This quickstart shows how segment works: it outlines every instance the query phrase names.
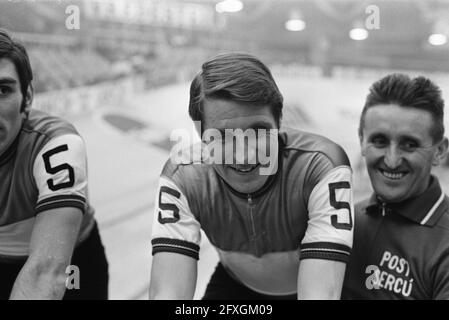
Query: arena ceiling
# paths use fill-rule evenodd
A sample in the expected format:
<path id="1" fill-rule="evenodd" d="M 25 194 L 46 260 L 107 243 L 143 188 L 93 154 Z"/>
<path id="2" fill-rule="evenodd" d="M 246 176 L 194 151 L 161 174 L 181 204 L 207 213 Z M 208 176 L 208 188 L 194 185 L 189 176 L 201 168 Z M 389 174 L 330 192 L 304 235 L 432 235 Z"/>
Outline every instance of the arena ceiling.
<path id="1" fill-rule="evenodd" d="M 117 0 L 113 1 L 88 0 L 107 6 L 108 17 L 92 14 L 87 16 L 81 11 L 82 27 L 79 33 L 66 31 L 63 27 L 65 17 L 64 6 L 72 3 L 79 4 L 83 10 L 86 0 L 75 1 L 59 0 L 54 2 L 42 1 L 0 1 L 0 26 L 16 31 L 46 34 L 63 34 L 69 36 L 88 37 L 94 35 L 101 35 L 109 37 L 128 37 L 133 41 L 151 42 L 159 41 L 161 32 L 173 47 L 194 46 L 212 46 L 222 50 L 233 49 L 272 52 L 275 58 L 325 65 L 343 65 L 439 71 L 449 71 L 449 1 L 393 0 L 389 1 L 339 0 L 225 0 L 232 2 L 240 1 L 242 6 L 239 12 L 217 12 L 216 7 L 223 0 Z M 302 31 L 290 31 L 286 29 L 286 22 L 293 19 L 302 21 Z M 367 31 L 364 40 L 352 40 L 349 33 L 355 28 Z M 177 22 L 187 14 L 191 14 L 193 22 L 201 20 L 201 23 Z M 129 13 L 140 12 L 138 19 L 119 10 L 125 10 Z M 373 5 L 377 11 L 377 20 L 373 22 Z M 146 9 L 128 10 L 144 4 Z"/>

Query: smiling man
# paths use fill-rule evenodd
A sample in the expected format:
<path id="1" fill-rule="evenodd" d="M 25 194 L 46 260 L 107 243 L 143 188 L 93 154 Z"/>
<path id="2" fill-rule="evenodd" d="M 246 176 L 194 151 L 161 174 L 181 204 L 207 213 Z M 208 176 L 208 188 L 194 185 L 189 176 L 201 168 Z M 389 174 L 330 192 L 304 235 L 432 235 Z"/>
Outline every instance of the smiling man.
<path id="1" fill-rule="evenodd" d="M 88 201 L 87 178 L 87 162 L 84 142 L 72 125 L 60 119 L 39 111 L 31 110 L 33 96 L 32 71 L 26 50 L 21 44 L 14 40 L 4 31 L 0 29 L 0 299 L 107 299 L 108 268 L 104 250 L 93 214 L 93 210 Z"/>
<path id="2" fill-rule="evenodd" d="M 353 250 L 346 274 L 343 297 L 349 299 L 449 299 L 449 198 L 442 192 L 437 178 L 431 175 L 432 166 L 438 165 L 445 156 L 448 146 L 448 141 L 444 136 L 444 105 L 439 88 L 429 80 L 423 77 L 411 79 L 407 75 L 394 74 L 385 77 L 372 85 L 361 116 L 359 131 L 362 153 L 364 157 L 374 193 L 370 198 L 356 205 L 356 220 Z"/>
<path id="3" fill-rule="evenodd" d="M 161 174 L 153 226 L 152 242 L 154 255 L 151 274 L 150 299 L 191 299 L 194 295 L 197 277 L 197 261 L 199 257 L 200 233 L 201 228 L 218 252 L 220 261 L 207 287 L 204 299 L 339 299 L 345 270 L 352 243 L 353 211 L 351 181 L 352 174 L 346 154 L 338 145 L 323 137 L 304 132 L 287 129 L 279 131 L 283 104 L 283 98 L 268 68 L 256 58 L 246 54 L 230 53 L 217 56 L 204 63 L 201 70 L 191 83 L 189 111 L 192 120 L 199 122 L 198 131 L 213 160 L 184 162 L 168 161 Z"/>

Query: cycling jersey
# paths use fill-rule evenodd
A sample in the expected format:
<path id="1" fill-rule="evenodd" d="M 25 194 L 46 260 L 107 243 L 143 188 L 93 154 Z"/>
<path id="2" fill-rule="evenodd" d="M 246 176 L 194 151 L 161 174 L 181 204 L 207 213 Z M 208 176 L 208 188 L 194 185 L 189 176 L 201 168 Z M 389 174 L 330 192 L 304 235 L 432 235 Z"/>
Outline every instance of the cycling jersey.
<path id="1" fill-rule="evenodd" d="M 0 259 L 14 259 L 27 257 L 30 239 L 36 215 L 46 210 L 64 207 L 72 207 L 80 209 L 83 213 L 83 220 L 79 236 L 79 242 L 87 237 L 94 224 L 93 210 L 88 201 L 87 178 L 87 163 L 84 142 L 72 125 L 60 119 L 33 109 L 23 124 L 19 134 L 13 143 L 0 157 Z"/>
<path id="2" fill-rule="evenodd" d="M 174 164 L 169 160 L 162 171 L 154 216 L 152 240 L 153 254 L 160 252 L 174 252 L 198 259 L 201 228 L 218 251 L 221 263 L 233 277 L 254 291 L 271 295 L 285 295 L 297 292 L 297 278 L 300 259 L 324 259 L 347 262 L 352 244 L 353 212 L 351 182 L 352 173 L 347 156 L 342 148 L 324 137 L 304 132 L 288 129 L 279 133 L 279 166 L 277 172 L 269 178 L 264 187 L 252 194 L 243 194 L 236 191 L 224 181 L 211 165 L 203 163 Z"/>

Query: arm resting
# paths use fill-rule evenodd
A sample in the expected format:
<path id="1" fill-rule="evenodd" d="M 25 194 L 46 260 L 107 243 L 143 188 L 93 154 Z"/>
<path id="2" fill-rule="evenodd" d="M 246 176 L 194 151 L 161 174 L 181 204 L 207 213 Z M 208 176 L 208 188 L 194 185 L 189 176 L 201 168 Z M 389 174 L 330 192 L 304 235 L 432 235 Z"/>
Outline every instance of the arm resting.
<path id="1" fill-rule="evenodd" d="M 342 262 L 329 260 L 311 259 L 305 259 L 300 262 L 298 277 L 298 299 L 325 300 L 338 300 L 340 298 L 346 265 Z"/>
<path id="2" fill-rule="evenodd" d="M 197 261 L 193 258 L 182 254 L 167 252 L 159 252 L 153 256 L 150 286 L 150 299 L 155 299 L 176 300 L 180 299 L 189 300 L 193 299 L 195 291 L 197 276 Z"/>

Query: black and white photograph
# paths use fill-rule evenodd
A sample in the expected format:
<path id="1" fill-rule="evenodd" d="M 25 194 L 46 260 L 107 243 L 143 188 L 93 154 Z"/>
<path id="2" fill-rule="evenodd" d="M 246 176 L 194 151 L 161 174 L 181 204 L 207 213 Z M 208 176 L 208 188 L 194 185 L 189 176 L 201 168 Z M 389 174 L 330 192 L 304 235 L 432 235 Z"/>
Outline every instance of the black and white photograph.
<path id="1" fill-rule="evenodd" d="M 278 318 L 282 311 L 278 300 L 448 300 L 449 296 L 449 163 L 445 103 L 449 96 L 449 1 L 435 0 L 0 0 L 0 300 L 183 300 L 159 311 L 175 319 L 255 316 L 259 319 Z M 299 305 L 288 304 L 291 313 Z"/>

